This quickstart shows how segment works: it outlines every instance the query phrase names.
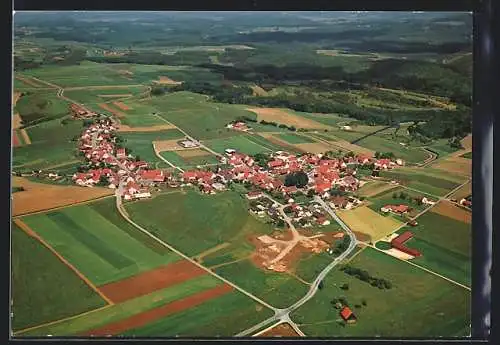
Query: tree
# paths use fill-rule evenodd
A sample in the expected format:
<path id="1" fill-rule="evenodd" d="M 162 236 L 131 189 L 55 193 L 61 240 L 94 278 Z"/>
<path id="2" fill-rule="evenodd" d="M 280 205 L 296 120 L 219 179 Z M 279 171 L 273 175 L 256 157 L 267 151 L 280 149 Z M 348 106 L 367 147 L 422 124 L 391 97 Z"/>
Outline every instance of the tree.
<path id="1" fill-rule="evenodd" d="M 101 175 L 98 183 L 96 184 L 99 186 L 105 186 L 109 184 L 108 179 L 106 176 L 102 175 Z"/>
<path id="2" fill-rule="evenodd" d="M 367 302 L 365 298 L 364 297 L 361 301 L 361 302 L 363 306 L 367 306 Z"/>
<path id="3" fill-rule="evenodd" d="M 402 192 L 401 192 L 399 196 L 401 200 L 402 198 L 404 200 L 406 197 L 406 193 Z"/>
<path id="4" fill-rule="evenodd" d="M 289 174 L 285 177 L 285 186 L 295 186 L 299 188 L 306 186 L 308 182 L 308 178 L 307 174 L 302 171 L 301 171 Z"/>
<path id="5" fill-rule="evenodd" d="M 309 189 L 307 193 L 308 198 L 309 197 L 313 197 L 315 194 L 315 193 L 314 189 Z"/>
<path id="6" fill-rule="evenodd" d="M 395 191 L 392 195 L 393 200 L 394 199 L 397 199 L 398 197 L 398 195 Z"/>
<path id="7" fill-rule="evenodd" d="M 284 227 L 285 225 L 285 223 L 283 219 L 278 219 L 277 224 L 278 227 Z"/>
<path id="8" fill-rule="evenodd" d="M 322 280 L 321 280 L 318 285 L 318 289 L 321 289 L 319 290 L 323 289 L 323 285 L 324 287 L 323 282 Z"/>
<path id="9" fill-rule="evenodd" d="M 345 283 L 339 287 L 343 290 L 349 290 L 349 286 L 348 283 Z"/>

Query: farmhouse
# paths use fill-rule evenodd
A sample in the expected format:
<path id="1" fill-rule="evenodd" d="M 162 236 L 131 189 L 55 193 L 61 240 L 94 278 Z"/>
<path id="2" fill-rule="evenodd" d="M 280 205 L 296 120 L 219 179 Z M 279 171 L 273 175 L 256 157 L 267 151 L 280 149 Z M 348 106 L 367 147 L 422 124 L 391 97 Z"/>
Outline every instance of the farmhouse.
<path id="1" fill-rule="evenodd" d="M 241 121 L 236 121 L 238 122 L 229 123 L 227 126 L 226 124 L 226 128 L 242 131 L 246 132 L 250 130 L 251 128 L 246 125 L 246 123 Z"/>
<path id="2" fill-rule="evenodd" d="M 387 169 L 391 169 L 397 164 L 395 163 L 389 159 L 378 159 L 374 164 L 375 167 L 377 168 L 386 170 Z"/>
<path id="3" fill-rule="evenodd" d="M 199 143 L 195 141 L 189 140 L 183 140 L 178 142 L 179 145 L 185 148 L 191 148 L 198 147 L 199 145 Z"/>
<path id="4" fill-rule="evenodd" d="M 392 247 L 415 257 L 419 257 L 422 255 L 419 251 L 415 249 L 409 248 L 404 244 L 413 237 L 413 233 L 409 231 L 407 231 L 392 240 L 391 243 Z"/>
<path id="5" fill-rule="evenodd" d="M 401 204 L 399 205 L 386 205 L 381 208 L 380 211 L 384 213 L 391 212 L 402 215 L 402 214 L 406 214 L 409 210 L 409 206 Z"/>
<path id="6" fill-rule="evenodd" d="M 139 174 L 140 177 L 142 181 L 147 182 L 164 182 L 166 177 L 163 171 L 155 169 L 156 170 L 142 170 Z"/>
<path id="7" fill-rule="evenodd" d="M 347 306 L 343 306 L 345 307 L 340 311 L 340 314 L 343 320 L 348 323 L 355 323 L 357 320 L 356 316 L 354 314 L 351 309 Z"/>

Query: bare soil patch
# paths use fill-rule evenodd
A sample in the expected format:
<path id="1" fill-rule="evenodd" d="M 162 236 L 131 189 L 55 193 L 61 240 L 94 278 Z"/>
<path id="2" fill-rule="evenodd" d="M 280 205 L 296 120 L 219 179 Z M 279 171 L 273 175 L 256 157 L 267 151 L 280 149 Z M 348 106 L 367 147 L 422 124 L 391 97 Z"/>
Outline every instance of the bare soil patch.
<path id="1" fill-rule="evenodd" d="M 251 107 L 245 109 L 253 112 L 257 114 L 258 120 L 264 120 L 270 122 L 275 122 L 279 124 L 284 124 L 289 126 L 293 126 L 297 128 L 316 129 L 331 128 L 331 127 L 309 119 L 287 112 L 281 109 L 275 108 L 261 108 Z"/>
<path id="2" fill-rule="evenodd" d="M 84 335 L 103 336 L 120 334 L 130 329 L 137 328 L 169 315 L 197 306 L 209 300 L 223 295 L 233 291 L 232 287 L 226 284 L 222 284 L 214 288 L 206 290 L 167 304 L 161 307 L 152 309 L 117 322 L 112 323 L 100 328 L 86 332 Z"/>
<path id="3" fill-rule="evenodd" d="M 176 128 L 174 125 L 168 124 L 157 125 L 153 126 L 143 127 L 131 127 L 127 125 L 121 124 L 120 124 L 117 131 L 120 132 L 152 132 L 159 131 Z"/>
<path id="4" fill-rule="evenodd" d="M 113 102 L 113 104 L 122 110 L 126 111 L 132 109 L 132 108 L 128 106 L 124 103 L 122 102 L 117 101 Z"/>
<path id="5" fill-rule="evenodd" d="M 282 323 L 271 329 L 259 335 L 259 337 L 297 337 L 299 336 L 291 326 L 287 323 Z"/>
<path id="6" fill-rule="evenodd" d="M 14 92 L 13 95 L 12 105 L 14 106 L 18 103 L 17 102 L 21 96 L 21 92 Z"/>
<path id="7" fill-rule="evenodd" d="M 108 188 L 92 187 L 66 186 L 62 186 L 39 183 L 30 181 L 22 177 L 12 176 L 12 185 L 18 187 L 23 187 L 24 191 L 12 194 L 12 215 L 15 216 L 35 212 L 47 210 L 59 207 L 68 206 L 73 204 L 87 201 L 114 194 L 114 191 Z"/>
<path id="8" fill-rule="evenodd" d="M 182 84 L 182 82 L 173 80 L 166 76 L 162 76 L 158 78 L 160 79 L 154 82 L 164 85 L 178 85 Z"/>
<path id="9" fill-rule="evenodd" d="M 188 149 L 177 152 L 178 155 L 184 158 L 198 157 L 203 156 L 208 156 L 212 155 L 211 153 L 205 150 L 196 148 L 194 149 Z"/>
<path id="10" fill-rule="evenodd" d="M 274 136 L 273 133 L 261 132 L 262 133 L 257 133 L 272 143 L 282 147 L 287 148 L 290 150 L 300 151 L 301 152 L 307 152 L 303 150 L 298 147 L 287 142 Z"/>
<path id="11" fill-rule="evenodd" d="M 156 291 L 202 275 L 207 274 L 207 272 L 187 260 L 183 260 L 174 263 L 127 278 L 126 279 L 100 286 L 99 289 L 115 303 L 118 303 Z"/>
<path id="12" fill-rule="evenodd" d="M 158 152 L 167 151 L 172 151 L 185 150 L 185 148 L 181 146 L 177 143 L 180 139 L 173 139 L 171 140 L 152 141 L 154 146 Z"/>
<path id="13" fill-rule="evenodd" d="M 472 217 L 472 213 L 460 207 L 449 201 L 443 200 L 433 207 L 430 211 L 468 224 L 471 224 Z"/>
<path id="14" fill-rule="evenodd" d="M 465 138 L 461 140 L 461 143 L 465 150 L 469 151 L 472 150 L 472 134 L 469 135 L 465 137 Z"/>
<path id="15" fill-rule="evenodd" d="M 108 104 L 104 103 L 99 103 L 98 106 L 103 109 L 107 111 L 112 113 L 114 115 L 118 117 L 125 117 L 126 114 L 120 111 L 109 106 Z"/>
<path id="16" fill-rule="evenodd" d="M 405 260 L 409 260 L 414 258 L 414 257 L 410 255 L 395 248 L 392 248 L 388 250 L 383 251 L 386 252 L 388 254 L 400 259 Z"/>

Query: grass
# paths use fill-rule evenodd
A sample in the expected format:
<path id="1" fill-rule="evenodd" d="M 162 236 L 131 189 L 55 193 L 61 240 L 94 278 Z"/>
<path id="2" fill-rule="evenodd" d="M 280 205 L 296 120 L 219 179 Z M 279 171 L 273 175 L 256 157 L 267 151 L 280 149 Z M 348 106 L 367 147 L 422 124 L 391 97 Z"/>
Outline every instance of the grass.
<path id="1" fill-rule="evenodd" d="M 30 331 L 22 335 L 28 336 L 45 335 L 50 334 L 60 336 L 80 335 L 85 332 L 105 325 L 110 323 L 119 321 L 148 310 L 159 307 L 165 304 L 214 287 L 222 282 L 210 275 L 203 275 L 161 290 L 120 303 L 99 311 L 78 317 L 72 320 L 64 321 L 60 323 Z"/>
<path id="2" fill-rule="evenodd" d="M 305 257 L 299 261 L 295 271 L 295 274 L 302 279 L 310 283 L 314 280 L 321 271 L 329 264 L 330 264 L 334 257 L 333 255 L 329 255 L 323 252 L 318 254 L 310 253 Z"/>
<path id="3" fill-rule="evenodd" d="M 373 197 L 388 190 L 392 190 L 392 189 L 396 188 L 396 186 L 380 181 L 368 181 L 368 182 L 364 184 L 361 188 L 358 189 L 358 194 L 362 196 L 371 196 Z M 364 170 L 362 169 L 358 169 L 357 174 Z M 371 173 L 371 171 L 367 171 L 367 175 Z"/>
<path id="4" fill-rule="evenodd" d="M 237 193 L 230 191 L 213 195 L 202 195 L 195 190 L 189 189 L 186 194 L 176 193 L 160 195 L 152 199 L 145 201 L 129 203 L 125 205 L 127 211 L 133 220 L 176 248 L 190 256 L 194 256 L 208 249 L 225 242 L 231 242 L 238 246 L 247 241 L 245 235 L 259 233 L 272 233 L 272 227 L 253 218 L 247 210 L 246 201 Z"/>
<path id="5" fill-rule="evenodd" d="M 443 196 L 458 186 L 460 183 L 466 180 L 457 180 L 457 176 L 441 171 L 441 174 L 434 173 L 432 169 L 427 168 L 423 170 L 414 171 L 406 169 L 399 169 L 391 171 L 382 171 L 380 176 L 398 180 L 403 185 L 431 195 L 439 196 Z"/>
<path id="6" fill-rule="evenodd" d="M 137 96 L 141 94 L 146 92 L 147 89 L 146 86 L 137 86 L 133 87 L 125 87 L 115 88 L 91 89 L 65 90 L 63 95 L 80 103 L 87 104 L 92 104 L 97 103 L 108 102 L 118 100 L 123 97 L 112 98 L 108 97 L 101 97 L 104 95 L 123 95 L 132 94 L 133 96 Z"/>
<path id="7" fill-rule="evenodd" d="M 373 276 L 389 280 L 392 284 L 392 290 L 381 290 L 368 284 L 337 269 L 330 272 L 324 279 L 324 288 L 313 298 L 292 314 L 292 320 L 298 323 L 302 331 L 309 336 L 324 336 L 351 337 L 355 336 L 370 337 L 378 336 L 385 337 L 427 337 L 450 336 L 465 336 L 469 334 L 471 296 L 469 291 L 383 253 L 367 248 L 350 262 L 351 266 L 366 270 Z M 339 311 L 329 302 L 334 298 L 344 295 L 357 318 L 357 323 L 353 325 L 342 325 L 336 322 L 340 319 Z M 349 290 L 342 290 L 338 287 L 346 282 L 349 286 Z M 367 305 L 355 309 L 356 304 L 360 304 L 364 298 Z M 425 319 L 419 316 L 426 314 Z"/>
<path id="8" fill-rule="evenodd" d="M 236 291 L 211 299 L 197 306 L 168 316 L 139 328 L 130 330 L 122 335 L 131 336 L 187 336 L 191 337 L 195 336 L 212 337 L 223 336 L 230 337 L 252 326 L 269 317 L 273 314 L 271 310 L 262 307 L 246 296 Z"/>
<path id="9" fill-rule="evenodd" d="M 240 135 L 241 136 L 232 136 L 234 137 L 216 139 L 205 141 L 205 144 L 213 150 L 219 153 L 224 154 L 224 150 L 228 148 L 234 149 L 240 152 L 252 155 L 259 153 L 265 153 L 271 151 L 267 147 L 253 141 L 253 136 L 251 140 L 249 137 Z"/>
<path id="10" fill-rule="evenodd" d="M 194 167 L 200 165 L 215 164 L 219 163 L 215 155 L 213 155 L 207 151 L 207 154 L 202 156 L 184 157 L 181 156 L 174 151 L 165 151 L 160 153 L 160 155 L 175 165 L 182 168 L 190 167 Z"/>
<path id="11" fill-rule="evenodd" d="M 128 277 L 147 270 L 176 261 L 180 258 L 171 252 L 160 254 L 141 241 L 129 235 L 130 230 L 122 219 L 111 215 L 118 211 L 109 209 L 97 211 L 90 205 L 83 205 L 66 208 L 59 211 L 33 215 L 23 218 L 26 223 L 90 280 L 97 285 L 101 285 Z M 128 228 L 125 232 L 122 228 Z"/>
<path id="12" fill-rule="evenodd" d="M 277 137 L 291 144 L 311 143 L 315 142 L 309 138 L 302 136 L 298 134 L 290 133 L 285 133 L 277 135 Z"/>
<path id="13" fill-rule="evenodd" d="M 16 104 L 15 111 L 19 113 L 25 126 L 40 121 L 45 121 L 60 118 L 66 116 L 69 112 L 69 103 L 65 100 L 58 98 L 55 91 L 39 90 L 41 91 L 31 91 L 20 98 Z"/>
<path id="14" fill-rule="evenodd" d="M 410 241 L 408 245 L 422 251 L 423 256 L 412 260 L 414 262 L 452 279 L 454 279 L 464 284 L 470 285 L 471 277 L 470 271 L 471 259 L 471 245 L 472 237 L 470 225 L 438 214 L 433 212 L 428 212 L 417 219 L 418 225 L 411 229 L 415 238 Z"/>
<path id="15" fill-rule="evenodd" d="M 460 156 L 461 157 L 465 158 L 472 159 L 472 151 L 471 151 L 469 152 L 468 152 Z"/>
<path id="16" fill-rule="evenodd" d="M 298 150 L 294 150 L 292 146 L 283 146 L 278 143 L 272 142 L 265 138 L 260 135 L 254 134 L 256 135 L 247 135 L 246 137 L 253 142 L 254 142 L 272 151 L 285 151 L 293 153 L 294 152 L 299 152 Z"/>
<path id="17" fill-rule="evenodd" d="M 176 129 L 169 129 L 167 130 L 152 132 L 124 132 L 117 134 L 126 141 L 122 145 L 130 150 L 132 155 L 137 156 L 142 160 L 153 163 L 159 160 L 154 151 L 152 141 L 179 139 L 185 138 L 184 137 L 183 133 Z"/>
<path id="18" fill-rule="evenodd" d="M 291 305 L 305 295 L 309 287 L 292 276 L 282 273 L 273 272 L 258 268 L 253 263 L 248 260 L 238 262 L 220 267 L 215 269 L 216 273 L 229 280 L 245 290 L 253 294 L 274 307 L 279 308 L 285 308 Z"/>
<path id="19" fill-rule="evenodd" d="M 375 245 L 376 248 L 383 250 L 388 250 L 392 248 L 392 246 L 389 242 L 383 241 L 378 241 Z"/>
<path id="20" fill-rule="evenodd" d="M 391 140 L 374 135 L 361 140 L 355 144 L 374 151 L 383 152 L 393 152 L 396 158 L 400 158 L 409 163 L 416 163 L 424 161 L 429 155 L 428 153 L 421 149 L 417 148 L 410 148 L 402 145 L 397 141 Z"/>
<path id="21" fill-rule="evenodd" d="M 409 212 L 409 216 L 416 216 L 420 212 L 424 210 L 428 205 L 424 204 L 418 205 L 414 199 L 418 197 L 425 197 L 431 201 L 438 201 L 435 199 L 428 195 L 403 188 L 404 187 L 398 187 L 369 198 L 370 204 L 368 207 L 377 212 L 380 212 L 380 208 L 386 205 L 401 205 L 399 204 L 407 205 L 414 210 Z M 402 191 L 408 196 L 405 199 L 401 199 L 399 196 Z M 394 198 L 394 193 L 396 193 L 398 197 Z M 400 218 L 400 215 L 395 217 Z"/>
<path id="22" fill-rule="evenodd" d="M 12 323 L 13 331 L 75 315 L 107 304 L 97 294 L 45 247 L 36 240 L 30 237 L 14 224 L 12 224 L 11 238 L 12 242 L 12 310 L 13 314 Z"/>

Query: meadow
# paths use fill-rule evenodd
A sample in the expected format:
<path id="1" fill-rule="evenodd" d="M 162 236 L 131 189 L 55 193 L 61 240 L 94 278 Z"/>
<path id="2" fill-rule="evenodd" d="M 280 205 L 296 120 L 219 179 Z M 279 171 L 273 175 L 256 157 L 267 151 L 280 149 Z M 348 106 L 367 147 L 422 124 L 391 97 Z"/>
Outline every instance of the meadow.
<path id="1" fill-rule="evenodd" d="M 159 153 L 161 156 L 173 164 L 181 168 L 186 168 L 195 167 L 199 165 L 216 164 L 218 163 L 217 156 L 213 155 L 207 151 L 205 155 L 196 156 L 190 157 L 184 157 L 180 155 L 174 151 L 164 151 Z"/>
<path id="2" fill-rule="evenodd" d="M 12 274 L 12 310 L 13 314 L 12 327 L 14 331 L 75 315 L 103 306 L 107 303 L 70 269 L 38 241 L 29 236 L 14 223 L 12 223 L 11 237 L 12 241 L 12 260 L 11 264 Z"/>
<path id="3" fill-rule="evenodd" d="M 333 260 L 334 256 L 323 252 L 318 254 L 310 253 L 306 254 L 298 263 L 295 269 L 295 274 L 302 279 L 307 282 L 312 283 L 319 273 Z"/>
<path id="4" fill-rule="evenodd" d="M 373 135 L 356 142 L 356 146 L 357 145 L 364 147 L 374 151 L 383 152 L 390 152 L 394 153 L 395 157 L 403 160 L 407 163 L 416 163 L 424 161 L 429 155 L 428 153 L 418 148 L 412 148 L 402 145 L 398 142 L 393 140 L 384 138 L 374 135 Z"/>
<path id="5" fill-rule="evenodd" d="M 309 138 L 306 137 L 298 134 L 292 133 L 285 133 L 277 135 L 278 138 L 284 140 L 289 143 L 292 144 L 313 143 L 311 142 L 315 142 Z"/>
<path id="6" fill-rule="evenodd" d="M 140 240 L 129 235 L 123 228 L 131 226 L 122 219 L 106 215 L 118 212 L 111 209 L 96 211 L 91 204 L 80 206 L 75 206 L 52 212 L 24 217 L 23 221 L 42 237 L 91 281 L 97 285 L 101 285 L 128 277 L 147 270 L 176 261 L 180 258 L 173 253 L 169 252 L 161 254 L 149 247 Z"/>
<path id="7" fill-rule="evenodd" d="M 177 249 L 190 256 L 194 256 L 202 252 L 225 242 L 231 242 L 239 245 L 246 241 L 246 236 L 250 234 L 266 234 L 272 232 L 272 227 L 257 220 L 247 211 L 246 201 L 237 193 L 230 191 L 213 195 L 203 195 L 194 190 L 190 189 L 185 194 L 179 193 L 163 194 L 146 201 L 134 202 L 125 204 L 125 208 L 133 220 L 161 239 L 167 242 Z"/>
<path id="8" fill-rule="evenodd" d="M 366 337 L 417 337 L 462 336 L 469 334 L 471 296 L 469 291 L 374 249 L 367 248 L 353 259 L 348 265 L 366 270 L 373 276 L 386 279 L 392 283 L 392 289 L 382 290 L 343 272 L 338 269 L 332 271 L 323 279 L 324 287 L 313 298 L 292 314 L 292 318 L 307 336 L 330 336 L 334 334 L 339 337 L 361 336 Z M 344 296 L 357 318 L 356 325 L 346 325 L 340 321 L 339 310 L 335 309 L 330 300 Z M 339 289 L 344 283 L 348 284 L 348 290 Z M 427 317 L 421 318 L 422 313 Z M 366 306 L 362 304 L 364 299 Z"/>
<path id="9" fill-rule="evenodd" d="M 246 154 L 253 155 L 259 153 L 264 153 L 269 152 L 270 154 L 270 149 L 266 146 L 262 145 L 257 141 L 253 141 L 253 137 L 242 135 L 226 138 L 214 139 L 205 141 L 204 143 L 213 150 L 219 153 L 224 154 L 224 150 L 228 148 L 234 149 L 238 151 Z"/>
<path id="10" fill-rule="evenodd" d="M 169 129 L 167 130 L 152 132 L 126 132 L 118 133 L 118 136 L 124 139 L 123 146 L 130 150 L 130 153 L 135 156 L 150 163 L 158 161 L 160 160 L 156 155 L 153 148 L 153 141 L 165 140 L 180 139 L 184 137 L 183 133 L 176 129 Z"/>
<path id="11" fill-rule="evenodd" d="M 40 90 L 38 91 L 30 91 L 21 97 L 16 104 L 14 111 L 19 113 L 22 119 L 22 124 L 25 126 L 44 121 L 61 118 L 69 114 L 69 102 L 63 99 L 57 97 L 55 90 Z"/>
<path id="12" fill-rule="evenodd" d="M 90 104 L 106 102 L 113 101 L 124 98 L 135 97 L 145 93 L 147 90 L 146 86 L 125 86 L 117 86 L 113 88 L 102 87 L 102 88 L 97 87 L 93 88 L 75 89 L 69 89 L 64 91 L 64 96 L 83 104 Z"/>

